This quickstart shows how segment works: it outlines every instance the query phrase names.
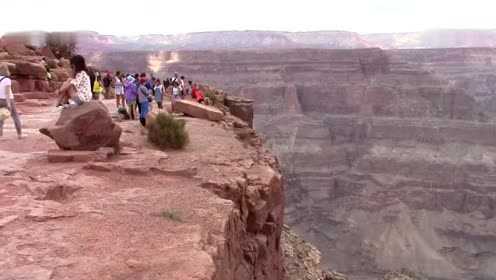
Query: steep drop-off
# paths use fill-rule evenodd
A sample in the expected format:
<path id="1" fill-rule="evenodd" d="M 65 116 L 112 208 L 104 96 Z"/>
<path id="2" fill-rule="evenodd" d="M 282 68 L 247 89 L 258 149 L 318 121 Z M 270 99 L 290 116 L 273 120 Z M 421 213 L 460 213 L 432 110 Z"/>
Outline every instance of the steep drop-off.
<path id="1" fill-rule="evenodd" d="M 226 92 L 253 98 L 255 102 L 255 127 L 266 136 L 268 147 L 280 158 L 287 181 L 287 218 L 289 223 L 322 250 L 325 265 L 350 274 L 369 277 L 387 270 L 406 268 L 440 279 L 493 279 L 496 275 L 496 201 L 495 131 L 496 49 L 383 50 L 377 49 L 352 50 L 217 51 L 195 52 L 165 52 L 153 55 L 162 76 L 177 71 L 195 79 L 223 88 Z M 126 54 L 121 53 L 108 56 L 113 59 Z"/>

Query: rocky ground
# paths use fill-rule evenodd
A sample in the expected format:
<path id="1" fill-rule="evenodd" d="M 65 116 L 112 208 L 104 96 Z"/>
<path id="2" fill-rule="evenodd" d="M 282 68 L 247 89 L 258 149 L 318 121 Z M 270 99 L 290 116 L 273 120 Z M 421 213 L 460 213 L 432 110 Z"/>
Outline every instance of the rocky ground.
<path id="1" fill-rule="evenodd" d="M 268 205 L 279 205 L 273 200 L 282 199 L 282 192 L 274 190 L 263 198 L 246 192 L 274 186 L 277 172 L 268 165 L 275 164 L 262 150 L 238 139 L 230 126 L 224 122 L 211 122 L 199 119 L 186 118 L 191 143 L 182 151 L 158 151 L 145 140 L 145 132 L 136 121 L 119 122 L 124 132 L 121 138 L 122 154 L 111 158 L 86 162 L 48 163 L 47 150 L 58 149 L 51 139 L 38 133 L 38 129 L 56 118 L 58 110 L 52 106 L 38 107 L 19 105 L 25 136 L 21 141 L 16 139 L 13 124 L 7 121 L 4 137 L 0 139 L 0 255 L 0 280 L 114 279 L 251 279 L 252 274 L 266 272 L 266 276 L 257 279 L 281 279 L 282 275 L 278 249 L 279 235 L 276 224 L 282 220 L 282 207 L 269 215 L 281 214 L 268 224 L 249 208 L 264 202 L 258 213 L 264 212 Z M 255 226 L 249 223 L 262 224 L 264 232 L 249 232 Z M 113 102 L 106 105 L 113 109 Z"/>

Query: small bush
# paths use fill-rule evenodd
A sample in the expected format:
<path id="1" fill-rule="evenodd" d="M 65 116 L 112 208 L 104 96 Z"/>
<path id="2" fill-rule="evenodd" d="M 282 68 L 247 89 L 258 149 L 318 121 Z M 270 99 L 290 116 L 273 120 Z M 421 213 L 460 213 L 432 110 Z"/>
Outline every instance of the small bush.
<path id="1" fill-rule="evenodd" d="M 205 97 L 211 101 L 213 103 L 210 105 L 213 105 L 217 103 L 218 102 L 216 93 L 212 90 L 209 90 L 209 89 L 205 91 Z"/>
<path id="2" fill-rule="evenodd" d="M 189 141 L 189 136 L 185 128 L 185 121 L 176 119 L 171 116 L 164 113 L 159 113 L 156 118 L 152 120 L 147 124 L 148 134 L 148 140 L 155 145 L 161 149 L 180 149 L 184 148 Z"/>
<path id="3" fill-rule="evenodd" d="M 162 211 L 160 214 L 161 217 L 164 218 L 168 219 L 172 221 L 179 222 L 183 222 L 181 215 L 178 210 L 174 209 L 169 209 Z"/>

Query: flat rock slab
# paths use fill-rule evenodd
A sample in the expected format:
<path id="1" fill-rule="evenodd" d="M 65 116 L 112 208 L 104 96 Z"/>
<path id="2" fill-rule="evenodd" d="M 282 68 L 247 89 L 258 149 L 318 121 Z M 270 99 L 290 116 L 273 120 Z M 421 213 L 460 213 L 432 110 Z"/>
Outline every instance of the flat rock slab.
<path id="1" fill-rule="evenodd" d="M 53 97 L 54 97 L 53 93 L 45 92 L 23 92 L 22 95 L 27 99 L 49 99 Z"/>
<path id="2" fill-rule="evenodd" d="M 60 150 L 49 150 L 47 154 L 48 161 L 52 163 L 80 162 L 100 161 L 105 160 L 112 154 L 111 150 L 104 149 L 100 149 L 96 151 L 82 151 Z"/>
<path id="3" fill-rule="evenodd" d="M 181 100 L 174 103 L 174 111 L 183 113 L 189 116 L 199 118 L 206 119 L 212 121 L 218 121 L 223 120 L 224 116 L 223 112 L 218 109 L 214 107 L 201 104 L 195 101 L 185 100 Z"/>
<path id="4" fill-rule="evenodd" d="M 0 229 L 10 223 L 16 220 L 20 216 L 14 215 L 10 215 L 12 216 L 3 217 L 5 218 L 0 219 Z"/>
<path id="5" fill-rule="evenodd" d="M 48 280 L 52 278 L 53 271 L 34 265 L 27 265 L 4 271 L 0 275 L 0 280 Z"/>

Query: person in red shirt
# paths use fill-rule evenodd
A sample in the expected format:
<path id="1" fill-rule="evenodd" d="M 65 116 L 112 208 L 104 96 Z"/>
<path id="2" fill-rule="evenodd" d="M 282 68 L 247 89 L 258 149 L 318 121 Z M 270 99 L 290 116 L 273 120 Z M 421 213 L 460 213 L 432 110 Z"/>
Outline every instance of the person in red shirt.
<path id="1" fill-rule="evenodd" d="M 192 98 L 196 100 L 197 102 L 202 103 L 204 102 L 204 96 L 203 92 L 199 89 L 196 83 L 191 86 L 191 94 Z M 190 86 L 192 82 L 190 81 Z"/>

